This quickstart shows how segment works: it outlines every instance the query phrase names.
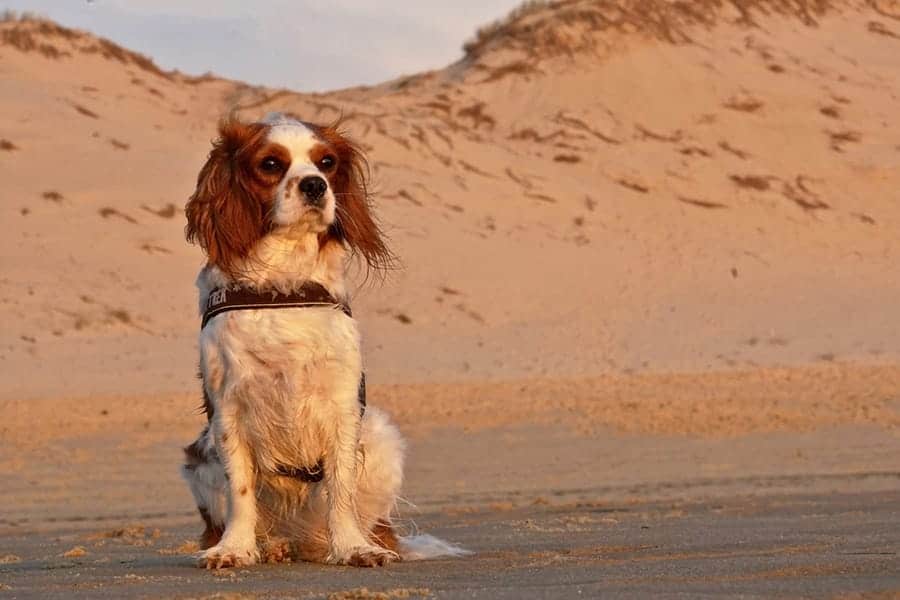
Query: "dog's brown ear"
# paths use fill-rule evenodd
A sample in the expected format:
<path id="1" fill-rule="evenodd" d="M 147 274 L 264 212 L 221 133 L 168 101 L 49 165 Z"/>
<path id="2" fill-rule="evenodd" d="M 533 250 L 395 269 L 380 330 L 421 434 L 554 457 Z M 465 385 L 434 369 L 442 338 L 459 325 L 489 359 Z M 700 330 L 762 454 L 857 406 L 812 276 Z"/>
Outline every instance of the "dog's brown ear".
<path id="1" fill-rule="evenodd" d="M 344 242 L 350 250 L 362 257 L 370 268 L 379 269 L 387 269 L 394 265 L 395 257 L 387 246 L 386 239 L 373 213 L 368 187 L 368 164 L 362 150 L 335 125 L 319 129 L 319 134 L 327 140 L 337 155 L 338 165 L 335 174 L 331 177 L 337 205 L 335 221 L 329 232 L 330 236 Z"/>
<path id="2" fill-rule="evenodd" d="M 246 149 L 252 145 L 262 133 L 262 127 L 257 124 L 246 124 L 233 117 L 227 117 L 219 123 L 219 136 L 198 176 L 196 189 L 185 207 L 187 222 L 185 232 L 188 242 L 199 243 L 207 255 L 209 264 L 216 265 L 227 273 L 232 274 L 239 259 L 244 258 L 263 233 L 264 221 L 263 206 L 251 194 L 244 180 L 241 159 Z"/>

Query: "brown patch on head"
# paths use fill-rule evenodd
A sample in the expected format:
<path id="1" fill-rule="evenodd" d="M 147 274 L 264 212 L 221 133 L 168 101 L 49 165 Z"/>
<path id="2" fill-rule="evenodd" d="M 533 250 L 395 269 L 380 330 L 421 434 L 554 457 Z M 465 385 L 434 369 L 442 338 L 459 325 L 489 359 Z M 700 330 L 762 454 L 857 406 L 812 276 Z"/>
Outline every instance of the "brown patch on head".
<path id="1" fill-rule="evenodd" d="M 241 496 L 243 496 L 247 494 L 248 490 L 247 486 L 242 486 L 239 492 Z"/>
<path id="2" fill-rule="evenodd" d="M 326 155 L 331 154 L 336 158 L 336 163 L 331 169 L 319 168 L 328 179 L 336 200 L 336 214 L 334 223 L 322 240 L 324 246 L 330 241 L 345 243 L 348 248 L 362 257 L 370 268 L 382 269 L 390 267 L 394 261 L 394 256 L 387 246 L 384 235 L 374 216 L 367 184 L 369 170 L 367 161 L 361 149 L 339 129 L 339 124 L 325 126 L 305 123 L 323 143 L 311 150 L 310 159 L 318 165 Z"/>
<path id="3" fill-rule="evenodd" d="M 320 143 L 313 147 L 309 152 L 309 158 L 324 174 L 328 175 L 337 168 L 337 157 L 335 152 L 328 143 Z M 323 164 L 323 160 L 330 160 L 327 164 Z"/>
<path id="4" fill-rule="evenodd" d="M 268 230 L 267 218 L 274 199 L 274 192 L 290 162 L 290 155 L 284 147 L 266 141 L 269 126 L 259 123 L 244 123 L 233 117 L 227 117 L 219 123 L 219 135 L 198 177 L 196 190 L 187 203 L 185 210 L 187 219 L 186 234 L 188 241 L 199 243 L 207 254 L 209 263 L 217 266 L 229 274 L 233 273 L 240 259 L 246 257 L 253 246 Z M 271 159 L 267 164 L 276 168 L 264 168 L 264 159 Z"/>
<path id="5" fill-rule="evenodd" d="M 189 242 L 198 242 L 207 254 L 209 263 L 232 275 L 256 243 L 270 229 L 269 214 L 275 199 L 275 191 L 291 162 L 290 152 L 284 146 L 267 141 L 270 125 L 262 123 L 245 123 L 232 116 L 222 120 L 219 125 L 219 135 L 198 178 L 197 187 L 184 209 L 187 217 L 186 236 Z M 393 265 L 394 256 L 386 245 L 383 233 L 373 215 L 367 185 L 368 165 L 360 148 L 339 130 L 338 124 L 323 126 L 298 120 L 313 131 L 321 142 L 310 153 L 310 158 L 328 179 L 336 199 L 335 221 L 321 240 L 323 246 L 333 242 L 341 243 L 363 258 L 369 267 L 380 269 Z M 322 161 L 326 156 L 333 157 L 333 165 Z"/>

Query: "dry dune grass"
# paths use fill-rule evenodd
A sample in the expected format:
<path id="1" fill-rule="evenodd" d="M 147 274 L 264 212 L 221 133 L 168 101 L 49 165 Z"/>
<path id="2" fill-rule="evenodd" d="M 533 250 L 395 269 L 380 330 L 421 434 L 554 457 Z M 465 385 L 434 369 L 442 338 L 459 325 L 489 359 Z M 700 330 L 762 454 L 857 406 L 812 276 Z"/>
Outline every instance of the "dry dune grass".
<path id="1" fill-rule="evenodd" d="M 40 39 L 41 37 L 48 38 L 60 37 L 70 41 L 75 35 L 73 31 L 49 21 L 42 20 L 27 13 L 19 15 L 11 11 L 6 11 L 0 20 L 6 24 L 15 24 L 3 28 L 0 32 L 0 44 L 13 47 L 23 52 L 30 52 L 35 51 L 47 58 L 56 59 L 71 55 L 71 53 L 61 50 L 56 46 Z"/>
<path id="2" fill-rule="evenodd" d="M 5 11 L 0 20 L 5 25 L 0 31 L 0 45 L 13 47 L 22 52 L 36 52 L 49 59 L 56 60 L 73 57 L 75 53 L 90 55 L 96 54 L 108 60 L 113 60 L 125 65 L 134 66 L 143 71 L 165 79 L 171 79 L 177 74 L 162 70 L 149 58 L 136 52 L 128 50 L 107 39 L 86 34 L 29 13 L 18 14 L 13 11 Z"/>
<path id="3" fill-rule="evenodd" d="M 503 19 L 481 28 L 463 47 L 467 59 L 476 60 L 488 52 L 500 49 L 515 49 L 536 60 L 560 55 L 571 55 L 596 49 L 604 32 L 613 31 L 625 34 L 638 33 L 656 39 L 673 43 L 689 43 L 694 39 L 690 29 L 697 26 L 712 27 L 723 17 L 741 25 L 756 26 L 760 17 L 767 17 L 774 14 L 796 18 L 806 25 L 813 25 L 828 11 L 844 5 L 859 6 L 859 2 L 840 0 L 694 0 L 688 1 L 646 0 L 531 0 L 522 4 Z M 534 68 L 527 63 L 516 63 L 527 69 Z"/>

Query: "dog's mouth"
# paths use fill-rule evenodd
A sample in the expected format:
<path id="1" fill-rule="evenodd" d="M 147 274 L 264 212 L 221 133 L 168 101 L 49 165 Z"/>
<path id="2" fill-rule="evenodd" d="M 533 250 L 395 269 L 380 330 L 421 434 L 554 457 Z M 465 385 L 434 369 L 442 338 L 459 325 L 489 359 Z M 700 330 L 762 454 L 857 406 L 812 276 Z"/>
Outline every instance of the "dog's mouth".
<path id="1" fill-rule="evenodd" d="M 336 216 L 336 207 L 333 195 L 329 189 L 319 198 L 312 199 L 298 194 L 289 188 L 282 193 L 280 198 L 276 201 L 271 214 L 271 220 L 275 227 L 305 227 L 314 231 L 324 230 L 334 223 Z"/>

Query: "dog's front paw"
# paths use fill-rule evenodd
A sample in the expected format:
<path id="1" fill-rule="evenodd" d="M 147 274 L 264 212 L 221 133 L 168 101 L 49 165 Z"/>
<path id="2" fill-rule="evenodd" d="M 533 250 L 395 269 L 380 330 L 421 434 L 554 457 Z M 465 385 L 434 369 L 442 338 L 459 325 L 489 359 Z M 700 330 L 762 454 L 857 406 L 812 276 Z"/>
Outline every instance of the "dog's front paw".
<path id="1" fill-rule="evenodd" d="M 258 561 L 258 551 L 256 547 L 248 548 L 235 547 L 221 543 L 210 548 L 202 553 L 198 561 L 198 567 L 204 568 L 210 570 L 214 570 L 233 567 L 239 567 L 252 565 Z"/>
<path id="2" fill-rule="evenodd" d="M 378 546 L 372 545 L 361 546 L 355 547 L 347 551 L 332 551 L 326 561 L 335 564 L 346 565 L 358 567 L 369 567 L 384 566 L 392 562 L 400 560 L 400 556 L 394 552 Z"/>
<path id="3" fill-rule="evenodd" d="M 351 556 L 347 564 L 358 567 L 369 567 L 384 566 L 392 562 L 400 560 L 400 556 L 396 553 L 390 550 L 376 546 L 369 546 L 369 547 L 357 549 Z"/>
<path id="4" fill-rule="evenodd" d="M 292 554 L 290 544 L 287 539 L 269 539 L 262 547 L 260 555 L 260 562 L 267 563 L 288 563 L 292 562 Z"/>

